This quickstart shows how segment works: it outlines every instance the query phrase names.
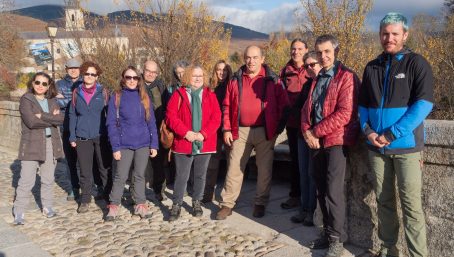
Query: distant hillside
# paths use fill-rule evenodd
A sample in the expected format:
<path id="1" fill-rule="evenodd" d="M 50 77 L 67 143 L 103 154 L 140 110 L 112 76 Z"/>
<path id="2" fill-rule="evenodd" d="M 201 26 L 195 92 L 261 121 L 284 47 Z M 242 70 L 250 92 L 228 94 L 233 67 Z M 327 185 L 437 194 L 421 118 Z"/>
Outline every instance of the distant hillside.
<path id="1" fill-rule="evenodd" d="M 60 26 L 64 26 L 64 7 L 59 5 L 40 5 L 38 6 L 30 7 L 14 10 L 13 13 L 19 15 L 26 16 L 41 20 L 47 22 L 53 21 L 60 25 Z M 232 39 L 251 40 L 257 39 L 262 40 L 269 39 L 267 34 L 255 31 L 239 26 L 227 23 L 223 23 L 225 29 L 232 29 Z M 130 21 L 132 16 L 132 12 L 128 10 L 124 11 L 119 11 L 107 14 L 107 15 L 112 22 L 114 21 L 118 23 L 127 25 Z M 152 21 L 156 19 L 156 18 L 153 19 L 151 15 L 140 13 L 146 20 Z M 100 15 L 90 12 L 89 15 L 92 16 L 98 16 Z"/>

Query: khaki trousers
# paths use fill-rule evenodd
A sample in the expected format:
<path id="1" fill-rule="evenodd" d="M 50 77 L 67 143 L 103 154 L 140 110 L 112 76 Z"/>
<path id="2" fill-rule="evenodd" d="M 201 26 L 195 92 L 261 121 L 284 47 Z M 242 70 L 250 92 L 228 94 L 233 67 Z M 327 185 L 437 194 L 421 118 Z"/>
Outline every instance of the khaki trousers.
<path id="1" fill-rule="evenodd" d="M 256 155 L 256 163 L 258 170 L 256 194 L 254 201 L 255 205 L 266 205 L 269 199 L 272 175 L 272 168 L 274 153 L 274 146 L 276 137 L 271 140 L 266 140 L 265 127 L 239 127 L 239 138 L 233 142 L 229 157 L 229 163 L 224 187 L 221 193 L 222 200 L 220 205 L 233 208 L 240 194 L 245 168 L 253 149 L 255 149 Z"/>

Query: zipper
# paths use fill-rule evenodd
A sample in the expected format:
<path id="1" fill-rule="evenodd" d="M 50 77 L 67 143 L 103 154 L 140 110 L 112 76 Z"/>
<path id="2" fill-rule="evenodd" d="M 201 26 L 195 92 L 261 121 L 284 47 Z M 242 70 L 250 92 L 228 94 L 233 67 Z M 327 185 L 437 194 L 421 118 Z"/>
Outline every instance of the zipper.
<path id="1" fill-rule="evenodd" d="M 392 56 L 390 56 L 390 59 L 387 65 L 386 64 L 385 80 L 384 78 L 383 92 L 380 105 L 379 112 L 379 120 L 377 128 L 380 131 L 382 131 L 383 111 L 384 104 L 387 96 L 387 91 L 389 82 L 389 78 L 392 61 Z M 380 149 L 380 151 L 383 155 L 384 153 L 384 147 Z"/>

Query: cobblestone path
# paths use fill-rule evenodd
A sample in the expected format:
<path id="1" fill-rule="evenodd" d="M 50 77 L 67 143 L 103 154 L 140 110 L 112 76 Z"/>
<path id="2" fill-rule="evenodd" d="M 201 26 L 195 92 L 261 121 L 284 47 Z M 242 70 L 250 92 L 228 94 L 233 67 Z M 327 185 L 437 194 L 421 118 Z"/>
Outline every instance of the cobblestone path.
<path id="1" fill-rule="evenodd" d="M 148 204 L 153 214 L 152 218 L 143 220 L 136 216 L 132 216 L 132 204 L 126 200 L 121 209 L 121 216 L 114 222 L 104 222 L 102 218 L 106 213 L 106 203 L 102 201 L 92 202 L 89 213 L 81 214 L 76 213 L 77 206 L 76 202 L 67 202 L 64 188 L 69 186 L 66 174 L 66 169 L 63 163 L 59 163 L 56 170 L 55 201 L 55 206 L 58 216 L 50 219 L 43 217 L 37 205 L 39 197 L 39 186 L 34 187 L 30 205 L 25 215 L 25 225 L 16 227 L 44 250 L 55 256 L 211 256 L 261 256 L 285 246 L 285 244 L 264 239 L 257 235 L 248 233 L 244 234 L 220 222 L 211 220 L 207 211 L 202 218 L 195 218 L 187 210 L 182 209 L 182 216 L 175 222 L 170 223 L 166 221 L 171 200 L 167 200 L 162 204 L 154 200 L 151 191 L 147 191 Z M 11 209 L 15 190 L 20 170 L 20 162 L 16 160 L 16 155 L 0 150 L 0 209 Z M 2 211 L 0 215 L 6 222 L 12 224 L 13 218 L 10 212 Z M 187 198 L 186 203 L 191 203 Z"/>

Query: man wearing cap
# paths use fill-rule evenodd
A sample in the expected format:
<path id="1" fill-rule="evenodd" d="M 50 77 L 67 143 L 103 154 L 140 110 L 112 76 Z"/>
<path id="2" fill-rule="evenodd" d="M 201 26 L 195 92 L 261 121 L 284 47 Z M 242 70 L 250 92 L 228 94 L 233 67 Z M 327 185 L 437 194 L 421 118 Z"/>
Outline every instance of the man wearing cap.
<path id="1" fill-rule="evenodd" d="M 72 93 L 73 89 L 80 85 L 82 82 L 80 75 L 80 70 L 79 68 L 81 64 L 78 60 L 73 58 L 68 60 L 65 65 L 66 74 L 64 78 L 56 82 L 58 93 L 56 97 L 62 113 L 64 113 L 65 117 L 63 125 L 61 129 L 62 133 L 62 138 L 63 148 L 67 162 L 70 175 L 72 189 L 68 193 L 67 200 L 71 201 L 78 197 L 80 187 L 77 172 L 77 156 L 75 148 L 71 147 L 69 141 L 69 118 L 67 110 L 69 106 L 72 97 Z"/>

